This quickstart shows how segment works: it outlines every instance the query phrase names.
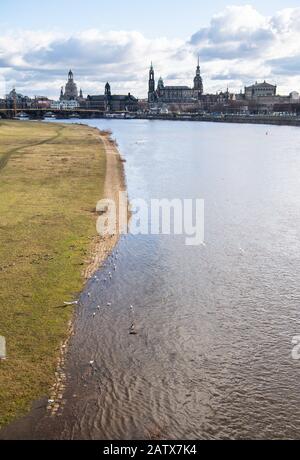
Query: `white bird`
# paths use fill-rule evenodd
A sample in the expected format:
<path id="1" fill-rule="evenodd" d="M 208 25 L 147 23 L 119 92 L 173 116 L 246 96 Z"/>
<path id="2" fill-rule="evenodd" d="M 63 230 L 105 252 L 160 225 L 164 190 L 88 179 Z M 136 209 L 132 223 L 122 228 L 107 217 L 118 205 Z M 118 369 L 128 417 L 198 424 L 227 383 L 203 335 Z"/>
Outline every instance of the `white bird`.
<path id="1" fill-rule="evenodd" d="M 108 308 L 109 307 L 112 305 L 109 301 L 107 304 Z"/>
<path id="2" fill-rule="evenodd" d="M 93 317 L 95 318 L 96 314 L 97 313 L 93 313 Z"/>
<path id="3" fill-rule="evenodd" d="M 97 310 L 100 310 L 100 306 L 97 306 Z"/>
<path id="4" fill-rule="evenodd" d="M 90 363 L 90 366 L 92 366 L 94 365 L 94 361 L 90 361 L 89 365 Z"/>

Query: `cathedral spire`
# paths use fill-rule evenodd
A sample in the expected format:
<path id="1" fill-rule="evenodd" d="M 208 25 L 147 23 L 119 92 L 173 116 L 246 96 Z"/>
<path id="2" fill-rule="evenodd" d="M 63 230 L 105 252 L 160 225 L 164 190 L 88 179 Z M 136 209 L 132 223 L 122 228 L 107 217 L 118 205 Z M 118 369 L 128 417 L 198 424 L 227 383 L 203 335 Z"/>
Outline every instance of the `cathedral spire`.
<path id="1" fill-rule="evenodd" d="M 105 86 L 105 94 L 108 98 L 109 97 L 111 96 L 111 88 L 109 83 L 107 82 Z"/>
<path id="2" fill-rule="evenodd" d="M 200 58 L 198 54 L 197 66 L 196 71 L 196 75 L 194 79 L 194 90 L 196 90 L 201 94 L 203 94 L 203 83 L 201 75 L 200 66 Z"/>
<path id="3" fill-rule="evenodd" d="M 200 74 L 200 57 L 198 54 L 197 67 L 196 72 L 196 76 L 200 76 L 201 72 Z"/>
<path id="4" fill-rule="evenodd" d="M 151 64 L 149 73 L 149 77 L 148 94 L 148 98 L 149 102 L 153 102 L 155 98 L 155 75 L 152 61 Z"/>

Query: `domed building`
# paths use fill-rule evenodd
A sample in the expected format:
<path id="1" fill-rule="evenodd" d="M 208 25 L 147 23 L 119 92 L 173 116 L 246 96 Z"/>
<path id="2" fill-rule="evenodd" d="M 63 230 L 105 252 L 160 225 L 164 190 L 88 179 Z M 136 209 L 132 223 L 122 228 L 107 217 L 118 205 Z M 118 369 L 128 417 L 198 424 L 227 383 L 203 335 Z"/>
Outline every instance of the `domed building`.
<path id="1" fill-rule="evenodd" d="M 62 86 L 61 90 L 60 101 L 68 101 L 77 100 L 79 96 L 77 86 L 74 80 L 74 76 L 72 70 L 70 70 L 68 76 L 68 80 L 65 87 L 65 92 Z M 80 90 L 80 96 L 82 99 L 82 90 Z"/>

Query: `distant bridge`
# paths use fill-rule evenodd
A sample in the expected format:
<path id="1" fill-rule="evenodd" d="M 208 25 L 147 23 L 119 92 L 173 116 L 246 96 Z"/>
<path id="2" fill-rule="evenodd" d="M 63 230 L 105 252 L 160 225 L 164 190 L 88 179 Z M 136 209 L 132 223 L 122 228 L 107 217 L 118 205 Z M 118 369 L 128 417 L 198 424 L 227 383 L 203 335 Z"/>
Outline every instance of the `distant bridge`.
<path id="1" fill-rule="evenodd" d="M 20 114 L 24 114 L 28 115 L 31 119 L 41 119 L 48 115 L 52 114 L 57 118 L 72 118 L 76 117 L 81 118 L 99 118 L 104 117 L 105 113 L 104 111 L 93 109 L 85 109 L 81 108 L 71 109 L 66 109 L 32 108 L 21 108 L 13 109 L 2 108 L 0 111 L 0 118 L 11 119 L 20 116 Z"/>

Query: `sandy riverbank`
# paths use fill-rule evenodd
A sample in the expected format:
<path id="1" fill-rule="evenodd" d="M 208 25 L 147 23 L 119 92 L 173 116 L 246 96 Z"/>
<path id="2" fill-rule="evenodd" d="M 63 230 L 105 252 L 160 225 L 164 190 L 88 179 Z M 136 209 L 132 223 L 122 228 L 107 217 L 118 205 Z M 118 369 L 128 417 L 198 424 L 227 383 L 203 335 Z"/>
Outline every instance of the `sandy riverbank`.
<path id="1" fill-rule="evenodd" d="M 119 191 L 126 191 L 126 186 L 123 162 L 116 143 L 111 137 L 111 133 L 107 132 L 100 132 L 100 140 L 104 146 L 106 154 L 106 172 L 104 188 L 104 199 L 113 200 L 119 209 Z M 118 230 L 114 236 L 95 236 L 91 248 L 90 257 L 84 270 L 83 275 L 86 280 L 90 278 L 100 267 L 103 262 L 111 252 L 117 243 L 120 235 Z M 118 221 L 117 222 L 117 228 L 119 228 Z"/>

